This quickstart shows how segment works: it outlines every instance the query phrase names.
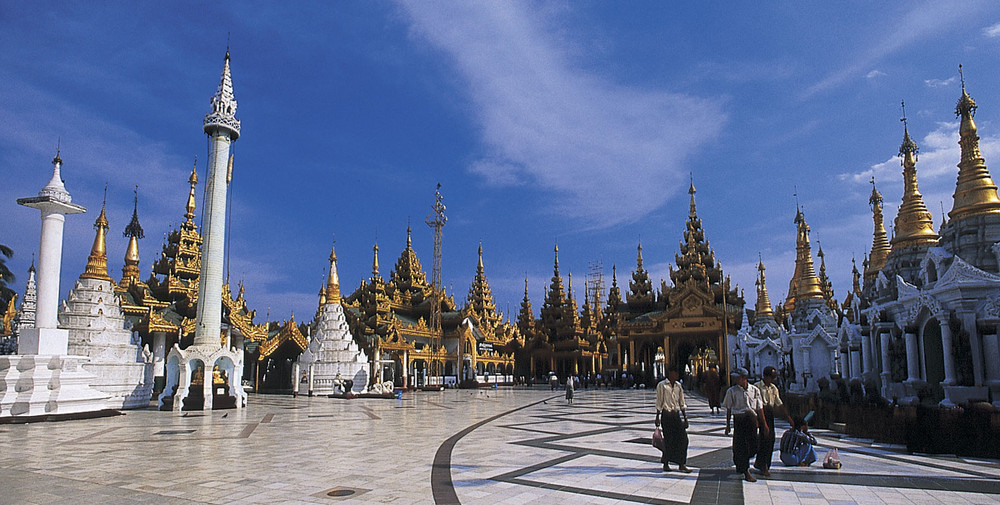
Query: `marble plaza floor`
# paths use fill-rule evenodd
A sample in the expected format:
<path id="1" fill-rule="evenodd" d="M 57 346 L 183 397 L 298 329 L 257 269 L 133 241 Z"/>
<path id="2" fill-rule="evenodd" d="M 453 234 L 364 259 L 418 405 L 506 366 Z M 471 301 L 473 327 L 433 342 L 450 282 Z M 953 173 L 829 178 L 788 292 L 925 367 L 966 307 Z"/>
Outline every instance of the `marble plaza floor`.
<path id="1" fill-rule="evenodd" d="M 775 467 L 771 479 L 746 484 L 734 473 L 728 439 L 723 433 L 724 417 L 712 416 L 702 400 L 688 399 L 691 418 L 689 461 L 693 474 L 662 473 L 657 452 L 650 444 L 654 391 L 578 391 L 574 405 L 567 405 L 561 393 L 537 387 L 532 389 L 458 390 L 407 393 L 399 400 L 251 396 L 248 409 L 180 414 L 149 410 L 129 411 L 123 416 L 90 420 L 0 426 L 0 504 L 70 503 L 299 503 L 484 504 L 625 503 L 926 504 L 1000 503 L 1000 461 L 909 455 L 902 450 L 817 430 L 820 455 L 837 446 L 845 466 L 840 470 Z"/>

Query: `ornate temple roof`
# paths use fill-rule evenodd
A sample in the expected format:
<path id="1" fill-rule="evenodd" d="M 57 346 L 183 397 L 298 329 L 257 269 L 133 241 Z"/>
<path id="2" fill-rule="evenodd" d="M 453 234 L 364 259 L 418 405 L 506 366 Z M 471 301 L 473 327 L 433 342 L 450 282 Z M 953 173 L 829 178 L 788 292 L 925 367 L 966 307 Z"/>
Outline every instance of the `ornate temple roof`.
<path id="1" fill-rule="evenodd" d="M 466 307 L 467 313 L 476 317 L 477 321 L 483 326 L 492 328 L 501 322 L 502 315 L 497 312 L 494 300 L 489 283 L 485 276 L 483 260 L 483 251 L 481 243 L 478 250 L 478 262 L 475 276 L 467 298 Z"/>
<path id="2" fill-rule="evenodd" d="M 528 279 L 526 276 L 525 283 L 524 296 L 521 303 L 517 321 L 517 326 L 521 333 L 527 337 L 533 334 L 535 329 L 535 321 L 531 304 L 528 293 Z"/>
<path id="3" fill-rule="evenodd" d="M 426 275 L 422 270 L 420 263 L 412 247 L 411 229 L 408 225 L 407 232 L 406 246 L 400 255 L 389 277 L 394 288 L 394 302 L 417 305 L 421 303 L 430 293 L 431 287 L 427 280 Z"/>
<path id="4" fill-rule="evenodd" d="M 650 278 L 648 272 L 644 269 L 641 242 L 637 246 L 637 265 L 632 274 L 632 279 L 629 283 L 629 291 L 627 298 L 630 310 L 638 312 L 646 312 L 654 310 L 655 300 L 655 296 Z"/>
<path id="5" fill-rule="evenodd" d="M 714 252 L 705 238 L 702 222 L 698 217 L 695 199 L 696 191 L 692 181 L 688 191 L 690 196 L 690 209 L 682 241 L 679 246 L 680 254 L 675 254 L 676 270 L 671 265 L 670 270 L 670 278 L 674 285 L 674 289 L 686 286 L 696 287 L 702 291 L 715 293 L 711 286 L 720 284 L 724 278 L 721 266 L 715 259 Z"/>

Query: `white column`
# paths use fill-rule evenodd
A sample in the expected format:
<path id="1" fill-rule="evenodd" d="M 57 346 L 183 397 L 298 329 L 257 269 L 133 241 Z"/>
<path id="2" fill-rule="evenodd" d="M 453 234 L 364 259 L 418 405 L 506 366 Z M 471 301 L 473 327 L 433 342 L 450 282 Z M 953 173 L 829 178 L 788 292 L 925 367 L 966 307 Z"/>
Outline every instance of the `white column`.
<path id="1" fill-rule="evenodd" d="M 984 351 L 978 330 L 976 315 L 974 312 L 963 314 L 960 318 L 963 328 L 969 333 L 969 341 L 972 357 L 974 386 L 983 386 L 984 382 L 984 370 L 983 363 Z"/>
<path id="2" fill-rule="evenodd" d="M 905 335 L 905 340 L 907 360 L 907 382 L 914 382 L 920 380 L 919 363 L 919 356 L 917 338 L 916 334 L 908 331 Z"/>
<path id="3" fill-rule="evenodd" d="M 58 305 L 61 262 L 65 216 L 60 213 L 43 209 L 41 213 L 41 236 L 39 250 L 39 262 L 37 272 L 37 283 L 36 328 L 44 329 L 57 328 L 58 324 Z M 65 349 L 59 354 L 65 354 Z"/>
<path id="4" fill-rule="evenodd" d="M 220 129 L 211 134 L 208 177 L 205 189 L 207 196 L 204 210 L 202 260 L 199 282 L 199 299 L 197 309 L 197 322 L 194 345 L 215 348 L 219 347 L 221 324 L 221 305 L 224 265 L 227 174 L 228 159 L 230 152 L 230 133 Z"/>
<path id="5" fill-rule="evenodd" d="M 298 395 L 300 387 L 300 379 L 301 381 L 300 373 L 301 367 L 300 363 L 297 361 L 292 364 L 292 387 L 293 397 Z"/>
<path id="6" fill-rule="evenodd" d="M 850 379 L 860 378 L 861 374 L 861 352 L 855 348 L 850 350 L 849 360 L 850 372 Z"/>
<path id="7" fill-rule="evenodd" d="M 993 386 L 1000 386 L 1000 339 L 996 333 L 983 335 L 983 343 L 986 366 L 985 372 L 988 385 Z"/>
<path id="8" fill-rule="evenodd" d="M 315 363 L 309 363 L 308 370 L 308 396 L 312 396 L 314 389 L 314 375 Z M 345 391 L 345 394 L 350 392 L 349 391 Z"/>
<path id="9" fill-rule="evenodd" d="M 164 332 L 153 332 L 153 369 L 154 383 L 159 378 L 163 377 L 165 373 L 165 365 L 164 361 L 165 357 L 165 340 L 166 336 Z"/>
<path id="10" fill-rule="evenodd" d="M 938 317 L 941 331 L 944 362 L 945 379 L 941 385 L 954 385 L 958 382 L 955 373 L 955 365 L 953 351 L 952 333 L 947 316 Z"/>
<path id="11" fill-rule="evenodd" d="M 889 351 L 889 339 L 891 336 L 891 332 L 877 331 L 876 335 L 878 335 L 880 347 L 882 363 L 881 377 L 883 389 L 891 383 L 891 375 Z"/>
<path id="12" fill-rule="evenodd" d="M 861 341 L 862 347 L 861 351 L 862 355 L 862 374 L 868 374 L 874 371 L 873 362 L 874 356 L 872 350 L 872 336 L 876 330 L 875 330 L 874 326 L 871 326 L 867 335 L 862 335 Z"/>

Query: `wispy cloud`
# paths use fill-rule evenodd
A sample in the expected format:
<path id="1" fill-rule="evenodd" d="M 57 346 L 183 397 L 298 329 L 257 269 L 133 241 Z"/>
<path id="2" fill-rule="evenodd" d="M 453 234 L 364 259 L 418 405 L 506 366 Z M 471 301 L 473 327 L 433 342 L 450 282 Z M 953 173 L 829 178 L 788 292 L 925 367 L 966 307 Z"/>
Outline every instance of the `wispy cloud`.
<path id="1" fill-rule="evenodd" d="M 877 70 L 872 70 L 866 74 L 866 78 L 870 80 L 873 79 L 880 77 L 882 77 L 888 75 L 884 72 L 876 69 Z"/>
<path id="2" fill-rule="evenodd" d="M 1000 37 L 1000 22 L 995 24 L 988 27 L 984 28 L 983 33 L 986 37 L 990 37 L 991 38 L 996 37 Z"/>
<path id="3" fill-rule="evenodd" d="M 893 23 L 895 29 L 888 31 L 871 46 L 861 49 L 849 59 L 849 63 L 829 74 L 818 82 L 805 89 L 800 98 L 807 99 L 817 94 L 839 86 L 862 75 L 870 76 L 870 72 L 866 72 L 873 64 L 907 46 L 918 41 L 944 31 L 957 24 L 966 22 L 970 13 L 963 9 L 956 9 L 949 4 L 936 2 L 925 2 L 915 6 L 897 23 Z"/>
<path id="4" fill-rule="evenodd" d="M 956 83 L 958 79 L 956 75 L 946 79 L 928 79 L 924 81 L 925 85 L 929 87 L 941 87 L 950 86 Z"/>
<path id="5" fill-rule="evenodd" d="M 638 219 L 663 204 L 685 178 L 684 160 L 717 135 L 726 118 L 719 102 L 661 90 L 645 90 L 625 86 L 580 68 L 572 59 L 579 56 L 570 39 L 555 37 L 545 17 L 516 3 L 441 2 L 437 3 L 403 2 L 414 33 L 449 55 L 466 82 L 486 152 L 468 166 L 470 171 L 483 177 L 484 183 L 502 187 L 529 184 L 555 194 L 550 210 L 598 228 Z"/>

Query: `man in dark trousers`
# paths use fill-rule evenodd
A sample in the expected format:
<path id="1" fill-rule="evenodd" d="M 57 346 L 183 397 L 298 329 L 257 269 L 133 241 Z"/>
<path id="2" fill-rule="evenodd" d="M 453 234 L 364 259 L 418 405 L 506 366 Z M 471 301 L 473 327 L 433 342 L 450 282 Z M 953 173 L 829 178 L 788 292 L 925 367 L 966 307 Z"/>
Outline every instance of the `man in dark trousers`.
<path id="1" fill-rule="evenodd" d="M 761 430 L 759 436 L 759 443 L 754 466 L 764 477 L 770 477 L 769 470 L 771 466 L 775 440 L 774 416 L 776 410 L 780 410 L 791 425 L 792 421 L 780 397 L 780 393 L 774 382 L 778 376 L 776 368 L 772 366 L 766 366 L 763 371 L 763 380 L 755 385 L 761 391 L 763 406 L 763 413 L 766 425 L 770 430 Z"/>
<path id="2" fill-rule="evenodd" d="M 749 471 L 749 460 L 758 450 L 758 425 L 762 433 L 771 430 L 763 414 L 763 400 L 759 389 L 748 382 L 748 371 L 744 368 L 739 368 L 736 372 L 737 377 L 736 384 L 729 388 L 722 403 L 722 407 L 726 408 L 726 423 L 725 434 L 729 435 L 731 431 L 731 418 L 736 426 L 733 435 L 733 459 L 738 473 L 743 474 L 744 480 L 755 483 L 756 479 Z"/>
<path id="3" fill-rule="evenodd" d="M 655 423 L 658 427 L 662 425 L 662 431 L 664 442 L 664 447 L 661 458 L 664 471 L 672 471 L 668 463 L 672 461 L 678 464 L 678 469 L 682 472 L 690 474 L 691 470 L 686 465 L 688 438 L 686 431 L 689 425 L 686 413 L 686 405 L 682 386 L 679 380 L 679 370 L 673 366 L 668 370 L 667 379 L 658 383 L 656 404 L 657 414 Z"/>

